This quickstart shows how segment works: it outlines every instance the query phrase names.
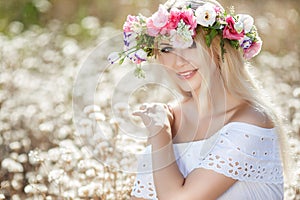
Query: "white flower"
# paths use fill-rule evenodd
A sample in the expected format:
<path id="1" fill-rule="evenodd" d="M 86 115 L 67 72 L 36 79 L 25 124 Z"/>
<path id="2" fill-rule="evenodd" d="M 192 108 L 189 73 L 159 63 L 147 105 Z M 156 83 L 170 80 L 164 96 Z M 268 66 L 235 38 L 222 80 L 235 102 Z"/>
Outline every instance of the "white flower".
<path id="1" fill-rule="evenodd" d="M 84 112 L 85 114 L 89 114 L 93 112 L 100 112 L 101 110 L 101 108 L 97 105 L 89 105 L 84 108 Z M 114 53 L 116 53 L 115 51 Z"/>
<path id="2" fill-rule="evenodd" d="M 136 40 L 137 34 L 135 33 L 124 33 L 124 51 L 126 51 L 136 46 L 137 45 L 137 41 Z"/>
<path id="3" fill-rule="evenodd" d="M 108 57 L 108 61 L 112 64 L 113 64 L 119 60 L 120 58 L 120 56 L 118 52 L 114 52 L 110 53 Z"/>
<path id="4" fill-rule="evenodd" d="M 177 30 L 171 30 L 170 34 L 171 36 L 171 40 L 170 38 L 173 47 L 183 49 L 191 47 L 193 43 L 193 37 L 192 39 L 193 31 L 191 30 L 189 30 L 189 26 L 187 25 L 182 21 L 181 20 L 178 24 L 178 26 Z"/>
<path id="5" fill-rule="evenodd" d="M 195 14 L 195 15 L 197 19 L 197 23 L 205 27 L 207 27 L 211 26 L 215 23 L 217 14 L 215 10 L 215 5 L 214 5 L 211 3 L 206 3 L 202 6 L 200 6 L 196 9 Z"/>
<path id="6" fill-rule="evenodd" d="M 254 24 L 254 19 L 249 15 L 243 14 L 239 14 L 238 16 L 237 14 L 238 20 L 234 25 L 235 30 L 239 33 L 241 33 L 244 29 L 245 34 L 250 32 Z"/>
<path id="7" fill-rule="evenodd" d="M 137 21 L 133 23 L 131 29 L 134 33 L 139 34 L 141 34 L 146 28 L 146 22 L 147 18 L 141 15 L 137 16 Z"/>
<path id="8" fill-rule="evenodd" d="M 136 59 L 135 55 L 136 49 L 131 50 L 134 51 L 130 53 L 126 56 L 132 61 L 134 61 Z"/>
<path id="9" fill-rule="evenodd" d="M 48 177 L 48 181 L 51 182 L 59 183 L 61 182 L 64 175 L 65 175 L 65 171 L 62 169 L 53 169 L 53 170 L 49 172 Z"/>
<path id="10" fill-rule="evenodd" d="M 105 121 L 106 119 L 105 115 L 103 113 L 97 112 L 93 112 L 95 113 L 90 113 L 88 117 L 91 119 L 95 119 L 97 121 Z"/>
<path id="11" fill-rule="evenodd" d="M 137 46 L 137 41 L 136 40 L 132 40 L 134 41 L 129 42 L 129 44 L 127 48 L 127 50 L 131 49 Z"/>
<path id="12" fill-rule="evenodd" d="M 142 61 L 146 61 L 147 57 L 147 54 L 144 50 L 140 49 L 135 53 L 135 57 Z"/>
<path id="13" fill-rule="evenodd" d="M 2 168 L 9 170 L 7 171 L 13 173 L 23 172 L 24 170 L 23 166 L 21 166 L 23 165 L 10 158 L 5 158 L 1 163 Z"/>
<path id="14" fill-rule="evenodd" d="M 160 5 L 158 11 L 152 15 L 153 25 L 156 27 L 160 28 L 164 27 L 167 23 L 169 18 L 169 13 L 166 8 L 162 5 Z"/>

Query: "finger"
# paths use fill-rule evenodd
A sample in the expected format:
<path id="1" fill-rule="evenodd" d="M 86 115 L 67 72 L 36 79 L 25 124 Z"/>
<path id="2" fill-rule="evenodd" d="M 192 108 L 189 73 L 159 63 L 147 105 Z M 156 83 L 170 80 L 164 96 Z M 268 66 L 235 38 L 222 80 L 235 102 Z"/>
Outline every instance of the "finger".
<path id="1" fill-rule="evenodd" d="M 134 112 L 133 110 L 132 115 L 136 116 L 140 116 L 145 112 L 143 112 L 139 110 L 135 111 Z"/>
<path id="2" fill-rule="evenodd" d="M 143 103 L 140 107 L 139 109 L 142 110 L 146 110 L 149 106 L 149 104 L 147 103 Z"/>

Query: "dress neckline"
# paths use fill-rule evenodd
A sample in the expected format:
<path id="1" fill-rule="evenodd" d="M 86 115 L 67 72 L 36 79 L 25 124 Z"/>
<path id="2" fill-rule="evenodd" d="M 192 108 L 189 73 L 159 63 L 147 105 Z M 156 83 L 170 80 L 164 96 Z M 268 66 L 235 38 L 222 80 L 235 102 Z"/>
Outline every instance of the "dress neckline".
<path id="1" fill-rule="evenodd" d="M 226 124 L 216 132 L 214 134 L 207 138 L 199 140 L 197 140 L 186 142 L 173 143 L 173 145 L 182 145 L 187 144 L 200 143 L 205 142 L 212 139 L 213 138 L 217 135 L 222 131 L 227 129 L 229 127 L 235 125 L 240 125 L 235 127 L 236 128 L 241 128 L 245 126 L 256 129 L 260 131 L 267 132 L 273 132 L 275 129 L 275 127 L 269 128 L 261 127 L 257 125 L 252 124 L 245 122 L 237 121 L 233 121 Z M 243 128 L 242 130 L 244 130 Z M 239 127 L 240 126 L 242 127 Z"/>

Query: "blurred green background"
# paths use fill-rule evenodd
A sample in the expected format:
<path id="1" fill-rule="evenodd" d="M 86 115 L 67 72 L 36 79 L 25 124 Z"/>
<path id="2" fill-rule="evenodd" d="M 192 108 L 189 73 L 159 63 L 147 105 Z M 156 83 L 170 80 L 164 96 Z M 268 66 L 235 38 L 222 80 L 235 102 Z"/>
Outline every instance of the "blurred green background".
<path id="1" fill-rule="evenodd" d="M 95 97 L 96 109 L 87 112 L 96 112 L 97 119 L 103 123 L 105 134 L 110 135 L 104 140 L 94 135 L 86 130 L 92 123 L 89 115 L 81 121 L 84 131 L 74 129 L 72 99 L 74 83 L 84 60 L 100 43 L 121 32 L 123 22 L 128 14 L 135 15 L 139 13 L 149 17 L 163 0 L 0 0 L 0 159 L 1 163 L 0 174 L 0 199 L 50 199 L 128 199 L 134 176 L 118 171 L 118 166 L 122 168 L 135 162 L 133 158 L 115 150 L 113 144 L 118 144 L 122 147 L 134 147 L 137 142 L 125 140 L 119 137 L 120 130 L 117 125 L 122 122 L 110 120 L 110 92 L 114 90 L 114 77 L 107 78 L 97 89 Z M 226 9 L 233 5 L 237 13 L 243 13 L 252 15 L 264 43 L 262 52 L 252 60 L 255 74 L 278 108 L 287 119 L 285 126 L 290 130 L 287 134 L 292 156 L 298 167 L 289 170 L 299 179 L 295 187 L 286 187 L 285 194 L 287 200 L 300 199 L 300 144 L 299 140 L 300 130 L 300 0 L 224 0 L 220 2 Z M 94 78 L 101 72 L 97 63 L 106 63 L 106 54 L 121 47 L 119 43 L 113 43 L 112 46 L 99 53 L 94 71 L 87 72 L 85 83 Z M 84 140 L 93 139 L 88 145 L 94 148 L 94 159 L 86 150 L 87 146 L 79 142 L 78 137 Z M 100 160 L 110 159 L 116 168 L 107 167 Z M 84 105 L 86 96 L 84 92 L 79 95 Z M 122 105 L 116 106 L 122 113 Z M 135 103 L 141 101 L 136 97 Z M 149 97 L 143 94 L 145 99 Z"/>

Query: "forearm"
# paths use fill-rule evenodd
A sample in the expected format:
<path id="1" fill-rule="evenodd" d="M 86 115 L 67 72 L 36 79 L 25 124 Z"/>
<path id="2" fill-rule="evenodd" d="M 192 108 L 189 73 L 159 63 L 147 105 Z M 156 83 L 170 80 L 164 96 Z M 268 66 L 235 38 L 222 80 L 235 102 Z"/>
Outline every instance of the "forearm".
<path id="1" fill-rule="evenodd" d="M 184 178 L 179 170 L 177 165 L 176 160 L 173 149 L 172 141 L 172 137 L 167 130 L 162 130 L 157 134 L 148 139 L 152 147 L 152 155 L 153 175 L 157 193 L 160 200 L 166 199 L 170 199 L 170 195 L 174 195 L 174 196 L 182 190 L 184 182 Z"/>

